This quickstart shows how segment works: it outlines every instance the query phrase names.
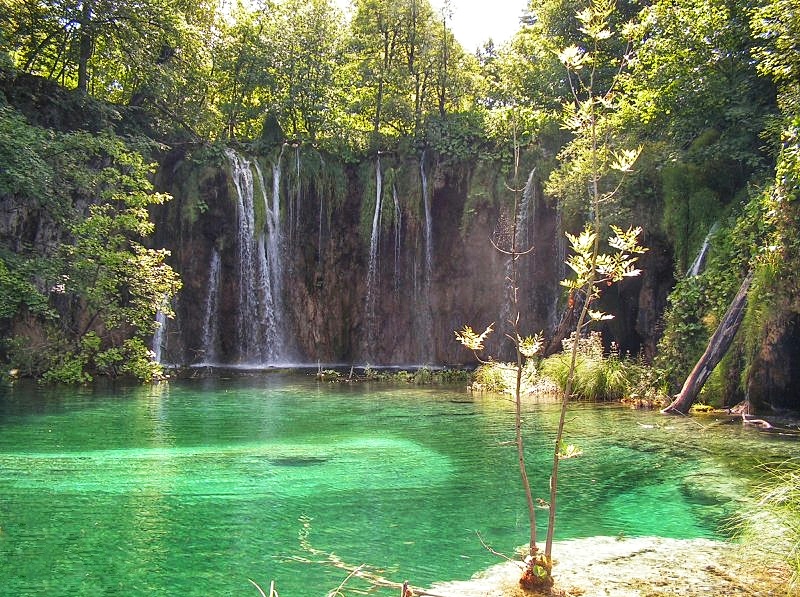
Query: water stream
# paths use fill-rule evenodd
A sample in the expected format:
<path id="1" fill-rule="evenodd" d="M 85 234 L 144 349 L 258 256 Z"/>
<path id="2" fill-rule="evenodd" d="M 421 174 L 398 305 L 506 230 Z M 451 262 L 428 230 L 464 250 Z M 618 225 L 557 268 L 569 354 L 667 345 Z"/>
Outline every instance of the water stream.
<path id="1" fill-rule="evenodd" d="M 399 200 L 397 186 L 393 182 L 392 189 L 392 193 L 394 209 L 394 228 L 395 232 L 394 245 L 394 277 L 393 286 L 395 293 L 399 293 L 401 287 L 402 241 L 402 212 Z"/>
<path id="2" fill-rule="evenodd" d="M 282 269 L 280 219 L 281 154 L 272 168 L 272 196 L 268 196 L 262 171 L 257 162 L 253 162 L 231 149 L 227 149 L 226 153 L 231 165 L 231 175 L 236 189 L 238 226 L 237 242 L 238 250 L 238 296 L 237 331 L 238 363 L 252 365 L 275 364 L 285 359 L 285 348 L 288 344 L 282 334 L 283 328 L 281 303 L 282 297 Z M 265 225 L 257 229 L 254 200 L 256 187 L 254 177 L 254 170 L 257 176 L 265 211 Z"/>
<path id="3" fill-rule="evenodd" d="M 274 374 L 173 382 L 149 387 L 58 389 L 17 386 L 0 393 L 0 595 L 24 595 L 257 595 L 247 578 L 267 586 L 274 579 L 282 597 L 323 595 L 344 580 L 342 571 L 297 561 L 302 516 L 311 518 L 311 544 L 355 564 L 367 563 L 387 568 L 387 576 L 425 585 L 437 580 L 464 579 L 498 561 L 479 544 L 476 531 L 498 550 L 508 552 L 526 540 L 526 515 L 511 448 L 502 444 L 513 436 L 513 416 L 506 401 L 439 387 L 345 385 L 319 383 L 309 376 Z M 783 460 L 797 445 L 709 419 L 674 418 L 612 406 L 576 404 L 571 410 L 567 436 L 584 450 L 582 457 L 563 462 L 557 539 L 598 536 L 722 537 L 725 518 L 740 508 L 757 462 Z M 546 494 L 548 453 L 559 405 L 530 403 L 525 415 L 533 487 L 537 495 Z"/>
<path id="4" fill-rule="evenodd" d="M 209 266 L 209 271 L 206 300 L 204 310 L 202 337 L 203 364 L 213 364 L 217 362 L 218 311 L 220 276 L 220 256 L 219 251 L 214 248 L 212 254 Z"/>
<path id="5" fill-rule="evenodd" d="M 420 171 L 422 190 L 423 207 L 425 224 L 425 283 L 429 286 L 432 279 L 433 265 L 433 225 L 431 209 L 430 193 L 425 165 L 426 152 L 423 151 L 420 158 Z"/>
<path id="6" fill-rule="evenodd" d="M 370 240 L 367 272 L 365 306 L 364 310 L 365 316 L 366 334 L 364 350 L 364 355 L 369 356 L 375 347 L 378 323 L 376 309 L 376 305 L 380 291 L 380 238 L 383 191 L 383 185 L 380 155 L 377 155 L 375 166 L 375 177 L 376 193 Z"/>
<path id="7" fill-rule="evenodd" d="M 156 322 L 157 326 L 153 335 L 152 344 L 153 360 L 158 363 L 162 363 L 162 355 L 166 337 L 166 328 L 168 320 L 164 312 L 159 309 L 156 314 Z"/>
<path id="8" fill-rule="evenodd" d="M 718 227 L 718 223 L 714 223 L 705 237 L 696 257 L 686 273 L 686 277 L 693 277 L 702 273 L 705 267 L 709 251 L 711 247 L 711 240 Z"/>

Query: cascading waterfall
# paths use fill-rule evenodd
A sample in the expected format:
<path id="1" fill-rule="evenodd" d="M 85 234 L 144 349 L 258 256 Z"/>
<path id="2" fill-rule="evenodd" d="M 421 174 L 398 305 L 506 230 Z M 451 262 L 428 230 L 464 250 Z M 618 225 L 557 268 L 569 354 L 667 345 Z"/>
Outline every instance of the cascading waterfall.
<path id="1" fill-rule="evenodd" d="M 299 143 L 294 143 L 294 165 L 295 173 L 294 187 L 291 192 L 289 198 L 288 228 L 289 242 L 289 246 L 294 246 L 294 243 L 298 241 L 297 237 L 300 220 L 300 209 L 302 189 L 301 178 L 301 153 Z M 280 163 L 285 148 L 285 144 L 282 148 L 278 163 Z"/>
<path id="2" fill-rule="evenodd" d="M 535 271 L 536 252 L 535 247 L 536 239 L 532 236 L 531 231 L 535 231 L 537 211 L 537 202 L 536 167 L 530 172 L 523 190 L 516 221 L 516 250 L 521 253 L 527 253 L 525 260 L 530 264 L 527 270 L 531 272 Z M 532 287 L 523 293 L 529 293 L 536 290 Z M 524 279 L 531 281 L 533 276 L 527 275 Z"/>
<path id="3" fill-rule="evenodd" d="M 282 304 L 279 299 L 283 294 L 284 267 L 282 255 L 283 238 L 281 232 L 280 190 L 282 175 L 281 163 L 283 154 L 282 149 L 277 160 L 272 166 L 272 191 L 270 196 L 267 191 L 262 170 L 256 161 L 254 165 L 258 177 L 265 210 L 266 228 L 266 239 L 262 233 L 261 240 L 264 244 L 264 252 L 267 265 L 267 275 L 271 291 L 269 297 L 274 320 L 273 325 L 282 320 L 283 316 Z"/>
<path id="4" fill-rule="evenodd" d="M 233 181 L 237 192 L 237 243 L 239 254 L 238 271 L 239 291 L 237 333 L 240 352 L 239 359 L 246 361 L 256 361 L 262 359 L 256 326 L 251 324 L 260 319 L 252 315 L 257 314 L 258 302 L 256 294 L 259 285 L 256 281 L 258 274 L 255 256 L 257 242 L 255 234 L 255 223 L 253 197 L 253 179 L 249 161 L 231 149 L 227 149 L 226 153 L 231 163 Z"/>
<path id="5" fill-rule="evenodd" d="M 272 203 L 270 207 L 260 167 L 229 148 L 226 152 L 231 164 L 234 185 L 237 191 L 239 268 L 239 309 L 237 326 L 239 362 L 246 364 L 274 364 L 285 355 L 285 338 L 281 338 L 282 322 L 280 303 L 281 298 L 282 266 L 280 251 L 280 156 L 273 166 L 273 192 Z M 258 175 L 266 210 L 266 230 L 255 230 L 254 190 L 253 167 Z"/>
<path id="6" fill-rule="evenodd" d="M 555 259 L 556 261 L 554 271 L 557 272 L 558 280 L 560 281 L 566 279 L 566 238 L 563 228 L 563 220 L 561 203 L 556 201 L 555 234 L 556 244 Z M 558 295 L 554 292 L 553 303 L 551 310 L 552 316 L 550 324 L 550 330 L 552 331 L 558 328 L 560 316 L 558 309 L 558 303 L 559 299 Z"/>
<path id="7" fill-rule="evenodd" d="M 401 269 L 402 241 L 402 215 L 397 188 L 395 183 L 392 184 L 392 194 L 394 206 L 394 226 L 395 230 L 394 249 L 394 288 L 395 294 L 399 292 L 401 284 Z"/>
<path id="8" fill-rule="evenodd" d="M 432 279 L 433 263 L 433 231 L 430 200 L 427 176 L 425 168 L 425 151 L 423 151 L 420 160 L 420 168 L 425 224 L 425 283 L 428 288 Z"/>
<path id="9" fill-rule="evenodd" d="M 208 271 L 209 271 L 206 300 L 204 307 L 204 315 L 202 333 L 203 364 L 210 365 L 216 363 L 217 358 L 218 300 L 220 281 L 220 254 L 215 247 L 212 251 L 211 259 Z"/>
<path id="10" fill-rule="evenodd" d="M 318 219 L 317 262 L 318 268 L 324 261 L 324 246 L 323 239 L 325 207 L 324 202 L 324 193 L 319 193 L 319 215 Z M 325 168 L 325 164 L 323 159 L 321 164 L 323 171 Z"/>
<path id="11" fill-rule="evenodd" d="M 695 259 L 686 274 L 686 277 L 693 277 L 698 275 L 704 271 L 710 247 L 711 239 L 718 227 L 718 223 L 715 223 L 708 232 Z"/>
<path id="12" fill-rule="evenodd" d="M 536 250 L 531 251 L 534 240 L 530 238 L 529 231 L 535 223 L 536 208 L 535 183 L 536 168 L 533 168 L 528 176 L 517 211 L 513 216 L 515 220 L 512 231 L 508 231 L 509 237 L 513 233 L 516 238 L 509 238 L 509 249 L 513 246 L 518 254 L 530 251 L 526 257 L 533 260 Z M 512 318 L 516 318 L 520 314 L 512 312 L 513 297 L 511 293 L 515 293 L 518 300 L 536 290 L 532 288 L 527 289 L 519 287 L 527 282 L 530 283 L 531 276 L 526 276 L 519 268 L 523 265 L 519 255 L 516 259 L 518 269 L 517 274 L 516 289 L 510 288 L 500 314 L 501 329 L 505 329 L 506 335 L 511 335 L 510 327 Z M 512 279 L 513 256 L 509 255 L 506 260 L 505 277 L 506 281 Z M 518 304 L 517 309 L 522 310 L 525 305 Z M 534 266 L 531 266 L 530 271 L 534 271 Z"/>
<path id="13" fill-rule="evenodd" d="M 377 323 L 375 310 L 377 297 L 379 290 L 379 252 L 382 200 L 383 188 L 380 155 L 376 159 L 376 196 L 370 242 L 366 289 L 365 313 L 366 323 L 366 354 L 370 355 L 375 347 L 375 339 Z"/>
<path id="14" fill-rule="evenodd" d="M 529 231 L 534 228 L 536 223 L 536 209 L 537 205 L 536 190 L 536 168 L 532 168 L 522 194 L 522 201 L 520 207 L 517 224 L 517 248 L 521 251 L 527 251 L 535 240 L 530 238 Z M 535 259 L 535 250 L 531 254 Z"/>
<path id="15" fill-rule="evenodd" d="M 417 298 L 416 320 L 415 325 L 417 332 L 419 356 L 423 362 L 429 362 L 431 358 L 430 348 L 433 344 L 433 319 L 431 309 L 431 289 L 433 277 L 433 226 L 431 210 L 430 192 L 425 164 L 426 152 L 422 151 L 419 164 L 425 228 L 425 253 L 423 279 L 423 283 L 420 294 Z M 415 262 L 415 290 L 418 286 Z"/>
<path id="16" fill-rule="evenodd" d="M 152 346 L 153 360 L 162 365 L 162 355 L 166 334 L 167 318 L 163 311 L 159 309 L 156 314 L 156 322 L 157 326 L 153 335 Z"/>

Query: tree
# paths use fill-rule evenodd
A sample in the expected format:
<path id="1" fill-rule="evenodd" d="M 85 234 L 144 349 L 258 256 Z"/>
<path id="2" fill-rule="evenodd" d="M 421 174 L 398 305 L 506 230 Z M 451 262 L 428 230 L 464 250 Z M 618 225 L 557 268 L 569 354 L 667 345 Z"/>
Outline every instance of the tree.
<path id="1" fill-rule="evenodd" d="M 21 71 L 57 81 L 62 85 L 104 100 L 151 110 L 150 115 L 157 126 L 164 122 L 166 131 L 187 130 L 195 136 L 209 128 L 211 90 L 210 46 L 217 30 L 217 3 L 212 0 L 191 1 L 144 0 L 140 1 L 82 0 L 11 0 L 0 9 L 0 18 L 3 22 L 4 38 L 0 40 L 0 49 L 9 49 L 15 67 Z"/>
<path id="2" fill-rule="evenodd" d="M 436 115 L 441 119 L 451 109 L 460 109 L 471 96 L 468 80 L 471 67 L 448 27 L 446 10 L 438 20 L 427 0 L 405 0 L 398 2 L 383 0 L 357 0 L 351 24 L 350 51 L 351 59 L 346 67 L 352 86 L 350 91 L 352 124 L 369 136 L 371 143 L 385 146 L 387 141 L 420 135 L 427 116 Z"/>
<path id="3" fill-rule="evenodd" d="M 515 442 L 529 517 L 530 537 L 526 562 L 520 583 L 529 590 L 552 586 L 552 546 L 556 521 L 560 460 L 576 455 L 576 450 L 565 450 L 563 441 L 567 410 L 574 384 L 579 341 L 589 324 L 612 317 L 594 308 L 602 289 L 627 277 L 637 276 L 640 272 L 635 267 L 638 256 L 645 251 L 638 243 L 639 228 L 624 230 L 613 226 L 608 243 L 613 252 L 602 253 L 600 240 L 604 225 L 604 208 L 613 200 L 622 184 L 619 176 L 610 176 L 611 171 L 623 175 L 630 172 L 639 152 L 627 150 L 612 151 L 602 133 L 606 116 L 614 111 L 615 78 L 606 90 L 598 90 L 598 72 L 606 65 L 598 48 L 611 37 L 610 18 L 614 11 L 614 0 L 595 0 L 577 15 L 587 46 L 570 46 L 559 54 L 568 71 L 572 98 L 565 108 L 565 123 L 576 137 L 560 154 L 562 163 L 559 171 L 554 172 L 550 182 L 551 192 L 564 192 L 566 179 L 575 177 L 589 188 L 591 219 L 579 235 L 567 235 L 574 253 L 566 261 L 575 276 L 561 282 L 568 289 L 571 301 L 580 306 L 571 345 L 570 366 L 555 437 L 550 482 L 548 525 L 544 551 L 537 544 L 534 502 L 526 471 L 521 430 L 521 380 L 524 357 L 532 357 L 542 346 L 541 336 L 522 338 L 519 329 L 519 313 L 512 314 L 512 334 L 508 336 L 514 344 L 516 353 L 515 418 Z M 516 306 L 518 287 L 516 261 L 525 252 L 516 244 L 516 225 L 513 225 L 510 249 L 498 248 L 508 255 L 512 265 L 508 281 L 512 305 Z M 458 340 L 476 353 L 482 349 L 482 342 L 491 331 L 491 326 L 479 336 L 468 327 L 456 335 Z"/>
<path id="4" fill-rule="evenodd" d="M 280 33 L 276 41 L 280 56 L 274 67 L 274 82 L 269 109 L 276 114 L 284 130 L 293 138 L 308 137 L 313 140 L 322 135 L 331 135 L 332 118 L 338 111 L 334 105 L 338 100 L 336 78 L 343 58 L 343 39 L 344 25 L 341 13 L 329 0 L 290 0 L 280 4 L 277 9 L 278 29 Z"/>
<path id="5" fill-rule="evenodd" d="M 0 156 L 5 156 L 7 166 L 0 175 L 0 201 L 14 205 L 23 218 L 33 218 L 37 226 L 27 226 L 21 221 L 17 238 L 3 238 L 0 250 L 0 321 L 8 335 L 3 347 L 9 359 L 25 373 L 56 381 L 85 382 L 96 373 L 133 375 L 146 380 L 160 373 L 160 366 L 154 362 L 145 341 L 155 331 L 157 310 L 170 314 L 170 300 L 181 285 L 176 273 L 166 264 L 167 252 L 144 246 L 144 240 L 154 232 L 146 208 L 169 199 L 166 195 L 155 193 L 149 180 L 154 168 L 135 150 L 111 133 L 91 134 L 82 132 L 62 133 L 33 126 L 5 107 L 0 112 Z M 14 323 L 24 322 L 23 330 L 34 330 L 33 341 L 15 333 Z"/>
<path id="6" fill-rule="evenodd" d="M 168 2 L 164 0 L 145 0 L 140 2 L 100 0 L 14 0 L 5 16 L 9 24 L 8 40 L 14 48 L 17 66 L 22 70 L 58 80 L 67 85 L 103 98 L 117 98 L 121 92 L 129 97 L 135 88 L 137 78 L 150 72 L 157 65 L 169 61 L 180 49 L 182 38 L 189 34 L 192 26 L 208 20 L 213 13 L 210 2 Z"/>
<path id="7" fill-rule="evenodd" d="M 221 41 L 215 46 L 213 57 L 217 80 L 218 93 L 215 103 L 222 114 L 223 130 L 216 132 L 224 138 L 231 139 L 243 138 L 248 139 L 256 138 L 267 111 L 267 94 L 275 86 L 274 76 L 275 64 L 278 59 L 275 52 L 277 45 L 277 24 L 272 18 L 271 12 L 247 9 L 240 6 L 238 11 L 232 15 L 233 21 L 222 25 Z"/>

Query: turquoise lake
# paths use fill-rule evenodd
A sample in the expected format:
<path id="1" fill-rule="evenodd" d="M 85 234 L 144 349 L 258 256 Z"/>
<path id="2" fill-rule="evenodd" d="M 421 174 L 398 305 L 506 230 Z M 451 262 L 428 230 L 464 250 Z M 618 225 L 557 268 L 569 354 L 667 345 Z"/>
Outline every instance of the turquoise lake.
<path id="1" fill-rule="evenodd" d="M 316 549 L 333 552 L 349 563 L 381 566 L 388 578 L 424 586 L 439 580 L 464 579 L 499 561 L 481 546 L 477 533 L 497 550 L 509 553 L 527 539 L 527 517 L 513 450 L 513 404 L 496 396 L 472 396 L 461 388 L 319 383 L 310 375 L 274 373 L 171 382 L 147 387 L 59 389 L 24 386 L 0 389 L 0 595 L 102 595 L 259 596 L 249 578 L 266 588 L 273 579 L 281 597 L 323 596 L 345 578 L 343 570 L 294 560 L 308 556 L 297 541 L 304 521 L 310 519 L 310 541 Z M 796 443 L 709 418 L 673 418 L 616 405 L 573 404 L 567 426 L 568 441 L 582 448 L 583 456 L 563 462 L 556 539 L 601 535 L 726 538 L 726 524 L 741 507 L 762 463 L 784 460 L 794 452 Z M 551 450 L 559 404 L 531 400 L 525 411 L 527 445 L 534 495 L 546 498 Z M 538 511 L 543 541 L 546 510 Z"/>

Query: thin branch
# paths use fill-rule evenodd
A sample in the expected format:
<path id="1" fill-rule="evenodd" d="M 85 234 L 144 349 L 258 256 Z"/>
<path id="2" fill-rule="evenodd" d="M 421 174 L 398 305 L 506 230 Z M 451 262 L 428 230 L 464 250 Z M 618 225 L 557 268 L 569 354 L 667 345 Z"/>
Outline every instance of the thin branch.
<path id="1" fill-rule="evenodd" d="M 495 550 L 485 542 L 482 536 L 479 531 L 476 531 L 476 534 L 482 546 L 488 551 L 494 555 L 501 558 L 513 563 L 520 567 L 520 569 L 524 570 L 524 567 L 519 560 L 511 558 L 504 554 Z"/>
<path id="2" fill-rule="evenodd" d="M 524 256 L 528 254 L 532 253 L 535 247 L 533 245 L 528 249 L 524 251 L 520 251 L 516 249 L 510 251 L 500 248 L 490 237 L 489 241 L 496 250 L 502 254 L 515 257 Z"/>
<path id="3" fill-rule="evenodd" d="M 304 563 L 330 566 L 348 572 L 348 576 L 336 590 L 328 593 L 329 596 L 337 595 L 346 582 L 354 578 L 361 579 L 373 588 L 403 589 L 404 584 L 390 580 L 381 575 L 381 571 L 366 564 L 355 566 L 347 563 L 334 553 L 318 549 L 312 546 L 309 540 L 310 528 L 310 518 L 302 517 L 300 522 L 303 526 L 299 533 L 300 547 L 316 559 L 312 559 L 301 556 L 292 556 L 287 559 L 292 561 Z M 422 588 L 411 585 L 406 585 L 416 596 L 439 597 L 445 597 L 438 594 L 429 592 Z"/>
<path id="4" fill-rule="evenodd" d="M 271 584 L 270 589 L 270 595 L 268 596 L 266 594 L 262 589 L 256 582 L 251 579 L 246 579 L 257 589 L 261 596 L 261 597 L 272 597 L 273 593 L 273 584 Z"/>
<path id="5" fill-rule="evenodd" d="M 349 573 L 336 589 L 328 593 L 328 597 L 331 597 L 342 594 L 342 590 L 348 581 L 355 576 L 364 568 L 365 564 L 362 564 Z"/>

